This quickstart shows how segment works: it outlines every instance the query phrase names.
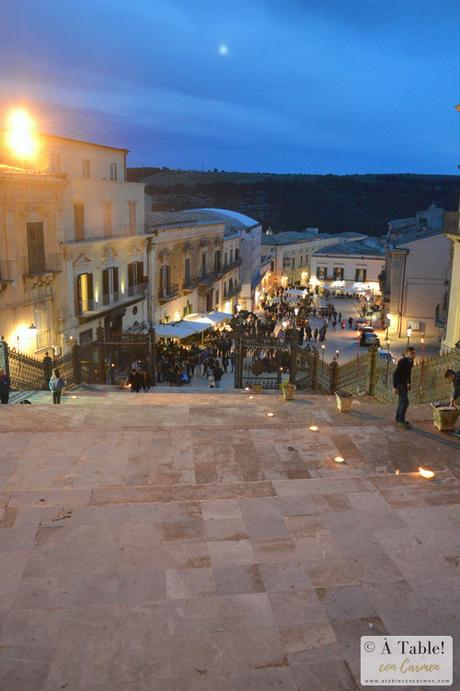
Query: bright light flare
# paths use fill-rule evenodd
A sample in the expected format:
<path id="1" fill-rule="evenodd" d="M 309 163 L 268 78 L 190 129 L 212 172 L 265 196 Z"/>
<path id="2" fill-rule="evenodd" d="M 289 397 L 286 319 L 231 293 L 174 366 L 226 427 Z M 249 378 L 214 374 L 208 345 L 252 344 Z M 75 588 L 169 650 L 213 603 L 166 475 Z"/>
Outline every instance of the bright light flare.
<path id="1" fill-rule="evenodd" d="M 335 462 L 341 464 L 339 463 L 344 463 L 345 459 L 342 457 L 340 456 L 338 456 L 334 458 L 334 460 Z"/>
<path id="2" fill-rule="evenodd" d="M 273 417 L 274 415 L 274 413 L 272 412 L 268 412 L 267 415 L 267 417 Z"/>
<path id="3" fill-rule="evenodd" d="M 7 123 L 6 139 L 8 147 L 17 158 L 28 159 L 32 159 L 37 155 L 38 149 L 38 139 L 35 130 L 35 123 L 31 116 L 22 108 L 15 108 L 8 114 Z"/>
<path id="4" fill-rule="evenodd" d="M 434 478 L 434 472 L 428 469 L 422 468 L 424 467 L 419 467 L 418 469 L 420 476 L 427 479 L 431 479 Z"/>
<path id="5" fill-rule="evenodd" d="M 312 431 L 318 431 L 318 427 L 315 425 L 313 425 L 309 427 L 309 430 Z"/>

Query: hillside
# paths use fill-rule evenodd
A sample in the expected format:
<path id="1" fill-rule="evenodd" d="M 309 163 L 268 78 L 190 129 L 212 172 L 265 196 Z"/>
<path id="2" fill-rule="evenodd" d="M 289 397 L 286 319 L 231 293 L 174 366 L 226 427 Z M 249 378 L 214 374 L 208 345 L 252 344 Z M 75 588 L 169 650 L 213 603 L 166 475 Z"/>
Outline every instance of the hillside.
<path id="1" fill-rule="evenodd" d="M 449 210 L 456 210 L 460 186 L 460 176 L 399 174 L 370 175 L 291 175 L 184 171 L 155 168 L 132 168 L 128 170 L 129 180 L 146 182 L 146 191 L 153 196 L 155 210 L 177 210 L 200 207 L 222 207 L 240 211 L 261 221 L 265 229 L 269 225 L 276 231 L 302 229 L 306 227 L 318 227 L 325 232 L 353 231 L 379 235 L 385 232 L 389 219 L 413 216 L 417 210 L 425 209 L 433 202 Z"/>

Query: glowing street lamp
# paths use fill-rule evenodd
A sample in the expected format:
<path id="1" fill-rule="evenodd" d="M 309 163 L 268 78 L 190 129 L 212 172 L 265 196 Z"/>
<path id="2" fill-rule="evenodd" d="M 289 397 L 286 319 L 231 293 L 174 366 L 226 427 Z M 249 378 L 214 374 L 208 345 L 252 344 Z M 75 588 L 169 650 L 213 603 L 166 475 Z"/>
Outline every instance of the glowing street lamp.
<path id="1" fill-rule="evenodd" d="M 16 158 L 24 160 L 31 160 L 37 155 L 39 147 L 34 121 L 28 113 L 23 108 L 14 108 L 9 114 L 7 119 L 6 134 L 6 143 L 11 152 Z"/>

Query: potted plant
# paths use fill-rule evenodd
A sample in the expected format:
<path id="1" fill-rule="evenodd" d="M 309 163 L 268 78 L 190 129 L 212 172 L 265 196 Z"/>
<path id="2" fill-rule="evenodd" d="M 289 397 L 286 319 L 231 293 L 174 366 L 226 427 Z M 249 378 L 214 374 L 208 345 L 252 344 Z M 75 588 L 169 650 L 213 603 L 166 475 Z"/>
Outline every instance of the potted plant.
<path id="1" fill-rule="evenodd" d="M 347 412 L 351 411 L 352 407 L 353 395 L 347 392 L 338 392 L 338 390 L 335 394 L 336 398 L 336 404 L 337 410 L 343 412 Z"/>
<path id="2" fill-rule="evenodd" d="M 455 429 L 455 426 L 457 418 L 460 414 L 460 410 L 448 405 L 441 403 L 432 403 L 433 415 L 433 423 L 436 428 L 441 431 L 446 431 Z"/>
<path id="3" fill-rule="evenodd" d="M 251 389 L 252 389 L 254 393 L 259 394 L 263 393 L 262 392 L 263 388 L 262 384 L 258 383 L 255 383 L 251 385 Z"/>
<path id="4" fill-rule="evenodd" d="M 292 400 L 295 398 L 295 394 L 296 386 L 288 381 L 287 381 L 280 384 L 280 387 L 284 400 Z"/>

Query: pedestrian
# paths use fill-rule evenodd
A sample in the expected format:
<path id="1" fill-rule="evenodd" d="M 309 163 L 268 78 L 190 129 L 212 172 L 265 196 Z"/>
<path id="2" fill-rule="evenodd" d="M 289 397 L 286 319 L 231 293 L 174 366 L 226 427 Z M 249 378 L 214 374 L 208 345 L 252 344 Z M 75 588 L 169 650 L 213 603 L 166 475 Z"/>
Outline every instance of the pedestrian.
<path id="1" fill-rule="evenodd" d="M 8 404 L 10 389 L 10 380 L 6 373 L 3 367 L 0 371 L 0 398 L 1 404 Z"/>
<path id="2" fill-rule="evenodd" d="M 220 383 L 224 372 L 218 361 L 217 361 L 215 366 L 213 370 L 213 374 L 216 388 L 220 388 Z"/>
<path id="3" fill-rule="evenodd" d="M 318 328 L 315 328 L 314 332 L 313 333 L 313 337 L 316 344 L 318 341 L 318 337 L 319 333 Z"/>
<path id="4" fill-rule="evenodd" d="M 230 354 L 231 372 L 233 373 L 235 370 L 235 368 L 237 357 L 236 351 L 232 351 Z"/>
<path id="5" fill-rule="evenodd" d="M 393 382 L 394 390 L 398 395 L 398 405 L 396 411 L 395 421 L 398 426 L 406 429 L 410 429 L 410 423 L 406 421 L 405 417 L 409 404 L 408 392 L 411 385 L 411 372 L 414 362 L 416 352 L 414 347 L 408 347 L 405 354 L 399 361 L 393 375 Z"/>
<path id="6" fill-rule="evenodd" d="M 43 362 L 44 372 L 46 384 L 47 388 L 49 386 L 49 382 L 52 374 L 53 364 L 53 360 L 50 356 L 48 351 L 46 351 L 44 359 L 43 357 Z"/>
<path id="7" fill-rule="evenodd" d="M 353 325 L 353 318 L 351 317 L 350 316 L 348 320 L 349 328 L 351 329 Z"/>
<path id="8" fill-rule="evenodd" d="M 298 343 L 301 347 L 303 344 L 303 343 L 305 336 L 305 330 L 303 326 L 302 326 L 299 331 L 298 334 Z"/>
<path id="9" fill-rule="evenodd" d="M 445 378 L 451 381 L 453 385 L 453 393 L 451 401 L 451 406 L 455 408 L 460 412 L 460 371 L 455 372 L 453 369 L 447 369 L 445 373 Z M 460 438 L 460 428 L 456 428 L 453 433 L 455 436 Z"/>
<path id="10" fill-rule="evenodd" d="M 53 371 L 49 383 L 49 388 L 53 395 L 53 404 L 60 404 L 63 391 L 66 383 L 60 374 L 60 370 L 56 368 Z"/>

